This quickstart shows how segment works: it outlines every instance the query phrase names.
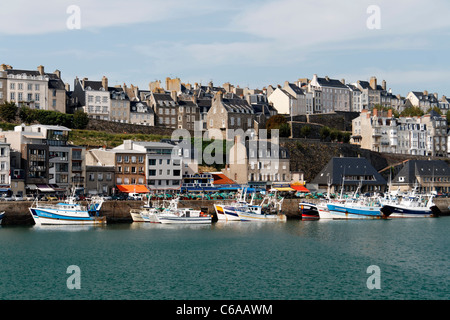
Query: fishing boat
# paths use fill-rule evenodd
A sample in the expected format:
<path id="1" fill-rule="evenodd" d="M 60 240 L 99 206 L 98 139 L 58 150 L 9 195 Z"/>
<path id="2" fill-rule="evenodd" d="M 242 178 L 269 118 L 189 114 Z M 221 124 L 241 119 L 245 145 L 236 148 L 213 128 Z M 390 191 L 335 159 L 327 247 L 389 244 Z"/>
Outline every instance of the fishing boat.
<path id="1" fill-rule="evenodd" d="M 438 217 L 440 212 L 436 205 L 435 205 L 433 201 L 434 195 L 418 195 L 413 192 L 412 194 L 404 197 L 397 203 L 390 203 L 384 204 L 380 210 L 385 214 L 389 215 L 393 218 L 419 218 Z"/>
<path id="2" fill-rule="evenodd" d="M 250 203 L 243 205 L 235 207 L 235 211 L 239 217 L 241 221 L 282 221 L 282 222 L 287 220 L 286 216 L 283 214 L 281 209 L 284 198 L 278 199 L 277 190 L 272 188 L 267 195 L 263 199 L 260 205 L 253 205 L 253 197 Z"/>
<path id="3" fill-rule="evenodd" d="M 347 201 L 341 204 L 335 203 L 327 203 L 327 207 L 334 219 L 386 219 L 391 214 L 387 213 L 381 212 L 381 204 L 378 202 L 372 202 L 368 203 L 363 199 L 359 201 Z"/>
<path id="4" fill-rule="evenodd" d="M 1 212 L 0 213 L 0 226 L 5 213 L 5 211 Z"/>
<path id="5" fill-rule="evenodd" d="M 300 202 L 299 205 L 299 212 L 300 210 L 302 220 L 319 220 L 320 218 L 319 211 L 317 205 L 315 204 L 310 203 L 306 202 Z"/>
<path id="6" fill-rule="evenodd" d="M 156 214 L 152 217 L 156 220 L 154 222 L 165 224 L 212 224 L 212 219 L 211 215 L 203 213 L 201 210 L 195 210 L 191 208 L 178 208 L 179 199 L 177 198 L 170 200 L 169 204 L 163 211 L 155 213 Z"/>
<path id="7" fill-rule="evenodd" d="M 131 209 L 130 212 L 133 222 L 144 222 L 159 223 L 158 218 L 157 220 L 157 215 L 160 211 L 161 210 L 156 207 L 154 207 L 150 196 L 147 197 L 147 202 L 141 208 L 137 209 Z"/>
<path id="8" fill-rule="evenodd" d="M 103 202 L 103 198 L 97 197 L 92 198 L 90 202 L 85 206 L 83 206 L 77 202 L 75 196 L 69 196 L 65 202 L 61 202 L 54 204 L 45 204 L 38 202 L 38 196 L 29 209 L 30 212 L 36 225 L 89 225 L 102 224 L 106 223 L 106 217 L 100 217 L 99 215 Z"/>
<path id="9" fill-rule="evenodd" d="M 236 211 L 236 207 L 247 206 L 249 204 L 245 201 L 247 189 L 243 188 L 237 192 L 235 200 L 230 203 L 218 203 L 214 204 L 214 206 L 218 221 L 240 221 L 241 219 Z"/>

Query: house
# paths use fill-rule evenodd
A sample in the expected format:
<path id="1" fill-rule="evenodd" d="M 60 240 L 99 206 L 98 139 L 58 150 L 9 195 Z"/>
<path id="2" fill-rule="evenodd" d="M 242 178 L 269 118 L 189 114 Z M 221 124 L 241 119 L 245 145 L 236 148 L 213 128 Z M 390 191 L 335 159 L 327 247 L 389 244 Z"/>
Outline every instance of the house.
<path id="1" fill-rule="evenodd" d="M 86 167 L 86 180 L 84 193 L 92 195 L 102 194 L 103 195 L 110 195 L 114 194 L 115 186 L 115 166 L 90 165 Z"/>
<path id="2" fill-rule="evenodd" d="M 7 101 L 9 100 L 7 94 L 7 72 L 3 70 L 7 67 L 4 65 L 3 64 L 0 68 L 0 104 L 2 104 Z"/>
<path id="3" fill-rule="evenodd" d="M 200 121 L 201 116 L 199 107 L 197 104 L 197 96 L 189 96 L 182 95 L 174 97 L 177 101 L 179 106 L 178 111 L 178 116 L 177 129 L 184 129 L 192 131 L 197 128 L 195 128 L 196 122 Z M 202 124 L 200 122 L 199 129 L 202 129 Z"/>
<path id="4" fill-rule="evenodd" d="M 331 193 L 348 192 L 355 192 L 359 187 L 361 193 L 372 192 L 384 192 L 386 188 L 386 181 L 371 164 L 367 159 L 360 157 L 355 158 L 347 157 L 333 157 L 328 163 L 313 180 L 309 186 L 314 186 L 317 190 L 327 191 L 329 186 Z"/>
<path id="5" fill-rule="evenodd" d="M 130 122 L 130 100 L 125 90 L 121 87 L 109 87 L 111 108 L 110 111 L 110 120 L 115 122 L 128 123 Z"/>
<path id="6" fill-rule="evenodd" d="M 430 156 L 445 157 L 447 156 L 447 142 L 448 138 L 447 131 L 447 121 L 445 116 L 442 116 L 432 109 L 429 113 L 421 117 L 420 122 L 426 126 L 427 132 L 426 155 Z"/>
<path id="7" fill-rule="evenodd" d="M 328 113 L 336 111 L 351 111 L 350 109 L 352 104 L 351 101 L 351 94 L 350 89 L 346 85 L 344 80 L 340 80 L 332 79 L 327 76 L 323 78 L 318 77 L 316 73 L 308 84 L 308 92 L 313 92 L 317 91 L 321 93 L 321 108 L 323 113 Z"/>
<path id="8" fill-rule="evenodd" d="M 11 182 L 11 176 L 10 172 L 11 168 L 10 161 L 10 144 L 6 143 L 4 138 L 2 138 L 0 142 L 0 193 L 4 193 L 10 191 L 12 187 Z"/>
<path id="9" fill-rule="evenodd" d="M 72 95 L 72 97 L 75 101 L 89 117 L 102 120 L 110 120 L 111 116 L 110 114 L 111 106 L 111 99 L 108 86 L 108 80 L 106 76 L 104 76 L 101 81 L 92 81 L 87 78 L 79 79 L 77 76 L 74 82 L 74 89 Z"/>
<path id="10" fill-rule="evenodd" d="M 419 107 L 422 111 L 427 112 L 430 108 L 434 108 L 435 107 L 439 108 L 439 104 L 438 95 L 437 93 L 431 94 L 429 94 L 426 90 L 422 92 L 414 91 L 409 92 L 407 96 L 406 95 L 406 99 L 410 101 L 413 106 Z"/>
<path id="11" fill-rule="evenodd" d="M 225 97 L 221 91 L 218 91 L 215 95 L 211 102 L 211 106 L 207 116 L 207 129 L 220 129 L 224 138 L 228 136 L 228 130 L 236 130 L 240 129 L 246 131 L 253 128 L 255 117 L 253 108 L 248 103 L 246 100 L 240 98 L 233 94 L 226 94 Z"/>
<path id="12" fill-rule="evenodd" d="M 135 101 L 131 101 L 133 102 L 129 102 L 130 106 L 129 117 L 129 123 L 150 126 L 154 126 L 154 118 L 155 116 L 152 108 L 145 102 Z"/>
<path id="13" fill-rule="evenodd" d="M 290 158 L 288 150 L 280 146 L 277 141 L 257 140 L 255 139 L 242 141 L 241 137 L 236 136 L 234 145 L 229 150 L 226 168 L 221 171 L 228 177 L 239 184 L 247 184 L 254 187 L 265 188 L 272 186 L 273 183 L 290 183 L 291 179 L 290 166 L 289 162 Z"/>
<path id="14" fill-rule="evenodd" d="M 51 110 L 65 112 L 66 108 L 66 103 L 65 86 L 62 82 L 60 73 L 57 69 L 54 74 L 45 73 L 43 65 L 37 66 L 37 70 L 26 70 L 14 69 L 8 65 L 2 64 L 0 67 L 3 77 L 2 86 L 6 87 L 6 94 L 3 88 L 3 100 L 15 102 L 19 106 L 26 106 L 33 109 Z M 6 74 L 6 84 L 4 82 Z"/>
<path id="15" fill-rule="evenodd" d="M 354 85 L 361 91 L 362 107 L 364 109 L 372 110 L 376 105 L 381 105 L 382 101 L 382 94 L 386 92 L 387 84 L 386 86 L 386 81 L 383 80 L 381 86 L 379 85 L 376 77 L 371 77 L 370 81 L 364 81 L 358 80 Z M 390 107 L 390 103 L 388 103 L 385 107 Z"/>
<path id="16" fill-rule="evenodd" d="M 417 192 L 429 193 L 434 192 L 450 192 L 450 167 L 445 161 L 437 160 L 410 160 L 405 162 L 402 169 L 398 173 L 392 180 L 391 185 L 391 191 L 399 190 L 404 192 L 413 190 L 417 187 Z"/>
<path id="17" fill-rule="evenodd" d="M 83 187 L 84 181 L 84 168 L 85 148 L 68 144 L 69 135 L 70 129 L 61 126 L 39 125 L 33 125 L 29 126 L 21 125 L 15 127 L 13 131 L 6 131 L 2 133 L 13 150 L 21 153 L 21 160 L 22 164 L 18 167 L 24 170 L 26 185 L 28 189 L 34 192 L 38 191 L 49 192 L 64 194 L 75 184 Z"/>
<path id="18" fill-rule="evenodd" d="M 154 121 L 155 125 L 164 126 L 169 128 L 176 129 L 178 121 L 178 104 L 171 95 L 167 93 L 151 92 L 147 99 L 148 105 L 153 109 L 154 115 Z"/>

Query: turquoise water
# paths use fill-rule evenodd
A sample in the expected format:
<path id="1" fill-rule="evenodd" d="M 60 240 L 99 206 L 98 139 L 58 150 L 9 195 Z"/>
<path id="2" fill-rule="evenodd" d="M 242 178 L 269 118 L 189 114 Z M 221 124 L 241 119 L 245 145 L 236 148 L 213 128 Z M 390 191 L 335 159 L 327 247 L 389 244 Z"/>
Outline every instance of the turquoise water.
<path id="1" fill-rule="evenodd" d="M 449 280 L 450 252 L 449 232 L 450 217 L 442 217 L 435 219 L 419 219 L 376 221 L 291 221 L 284 223 L 217 223 L 205 226 L 173 226 L 138 223 L 100 227 L 0 227 L 0 299 L 17 300 L 77 299 L 168 300 L 332 300 L 415 300 L 446 300 L 450 298 Z M 80 289 L 69 290 L 67 280 L 71 275 L 66 268 L 75 264 L 81 272 L 79 278 Z M 367 272 L 368 266 L 379 266 L 379 289 L 368 289 L 367 280 L 373 274 Z"/>

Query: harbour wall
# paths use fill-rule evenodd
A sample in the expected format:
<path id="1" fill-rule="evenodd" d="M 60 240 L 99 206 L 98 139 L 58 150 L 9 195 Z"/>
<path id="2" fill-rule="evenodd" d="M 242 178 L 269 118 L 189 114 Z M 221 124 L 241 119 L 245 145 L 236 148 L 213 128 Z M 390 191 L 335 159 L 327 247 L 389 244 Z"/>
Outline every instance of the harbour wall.
<path id="1" fill-rule="evenodd" d="M 0 212 L 5 211 L 5 215 L 2 222 L 2 226 L 13 225 L 33 225 L 34 223 L 28 208 L 31 206 L 32 202 L 24 201 L 12 201 L 8 202 L 0 202 Z M 105 201 L 100 214 L 107 217 L 107 223 L 132 223 L 130 212 L 131 209 L 138 209 L 143 205 L 143 201 Z M 320 200 L 314 199 L 297 199 L 286 199 L 283 201 L 282 212 L 290 219 L 300 219 L 298 207 L 299 202 L 303 201 L 316 203 Z M 179 200 L 179 207 L 186 207 L 204 211 L 210 214 L 215 215 L 213 204 L 219 202 L 210 200 Z M 450 214 L 449 208 L 450 202 L 450 198 L 437 198 L 433 200 L 440 210 L 442 215 L 446 216 Z M 231 202 L 231 199 L 224 202 Z"/>

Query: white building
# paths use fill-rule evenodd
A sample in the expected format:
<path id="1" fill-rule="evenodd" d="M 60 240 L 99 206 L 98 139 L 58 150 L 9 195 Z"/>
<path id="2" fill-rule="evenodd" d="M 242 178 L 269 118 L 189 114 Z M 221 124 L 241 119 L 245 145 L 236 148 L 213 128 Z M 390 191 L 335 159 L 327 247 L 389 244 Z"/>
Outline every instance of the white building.
<path id="1" fill-rule="evenodd" d="M 49 76 L 44 71 L 44 67 L 40 66 L 35 70 L 22 70 L 14 69 L 8 66 L 1 65 L 1 70 L 6 72 L 6 95 L 3 100 L 14 102 L 19 106 L 27 106 L 33 109 L 38 109 L 49 110 Z"/>
<path id="2" fill-rule="evenodd" d="M 91 81 L 86 78 L 81 79 L 76 78 L 74 82 L 74 87 L 73 96 L 76 102 L 80 105 L 84 112 L 88 114 L 89 117 L 102 120 L 110 120 L 111 101 L 108 86 L 108 79 L 104 76 L 101 81 Z"/>

